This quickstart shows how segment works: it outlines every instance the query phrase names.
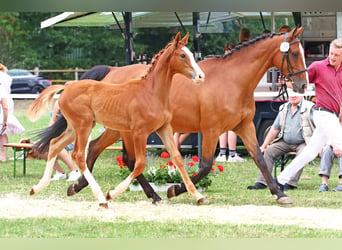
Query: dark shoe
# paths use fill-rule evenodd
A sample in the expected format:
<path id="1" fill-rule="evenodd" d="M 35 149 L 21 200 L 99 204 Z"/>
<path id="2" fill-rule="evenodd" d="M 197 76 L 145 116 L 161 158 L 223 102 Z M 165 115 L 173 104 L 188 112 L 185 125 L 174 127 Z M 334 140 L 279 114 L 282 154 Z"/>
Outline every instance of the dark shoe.
<path id="1" fill-rule="evenodd" d="M 284 186 L 284 191 L 290 190 L 297 189 L 297 187 L 289 184 L 287 182 Z"/>
<path id="2" fill-rule="evenodd" d="M 246 187 L 248 188 L 246 189 L 253 190 L 262 189 L 266 189 L 267 187 L 267 186 L 259 182 L 256 182 L 254 185 Z"/>
<path id="3" fill-rule="evenodd" d="M 335 188 L 332 190 L 336 192 L 341 192 L 342 190 L 342 184 L 340 184 Z"/>
<path id="4" fill-rule="evenodd" d="M 318 191 L 319 192 L 325 192 L 329 190 L 329 189 L 328 185 L 323 183 L 323 185 L 322 183 Z"/>
<path id="5" fill-rule="evenodd" d="M 284 185 L 280 184 L 277 179 L 276 177 L 275 180 L 281 191 L 284 192 Z"/>

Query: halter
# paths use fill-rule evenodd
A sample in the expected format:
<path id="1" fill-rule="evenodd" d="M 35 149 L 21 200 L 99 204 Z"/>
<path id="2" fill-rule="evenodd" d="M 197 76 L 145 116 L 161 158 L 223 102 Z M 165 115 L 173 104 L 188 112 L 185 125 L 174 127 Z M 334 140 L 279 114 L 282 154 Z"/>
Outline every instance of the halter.
<path id="1" fill-rule="evenodd" d="M 281 72 L 283 72 L 283 68 L 285 59 L 286 57 L 287 67 L 287 72 L 289 80 L 292 76 L 293 76 L 299 73 L 305 72 L 308 70 L 306 69 L 299 70 L 295 72 L 294 73 L 293 69 L 288 53 L 289 50 L 291 45 L 301 42 L 299 41 L 301 40 L 297 39 L 290 43 L 286 42 L 288 33 L 285 33 L 284 40 L 284 41 L 280 46 L 280 50 L 283 54 L 282 62 L 281 67 Z"/>

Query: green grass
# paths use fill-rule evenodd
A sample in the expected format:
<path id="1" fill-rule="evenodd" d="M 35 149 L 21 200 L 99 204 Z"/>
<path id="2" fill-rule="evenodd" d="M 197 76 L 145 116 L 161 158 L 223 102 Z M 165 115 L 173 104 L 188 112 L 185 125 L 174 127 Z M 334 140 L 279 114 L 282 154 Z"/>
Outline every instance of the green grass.
<path id="1" fill-rule="evenodd" d="M 0 238 L 128 238 L 284 238 L 342 238 L 342 231 L 333 230 L 305 228 L 297 226 L 253 225 L 217 224 L 191 220 L 182 220 L 178 223 L 172 221 L 167 223 L 155 222 L 132 222 L 127 218 L 121 217 L 111 222 L 104 222 L 91 217 L 77 217 L 68 219 L 54 218 L 14 219 L 0 219 Z M 246 156 L 247 162 L 233 164 L 223 163 L 224 171 L 213 178 L 213 183 L 205 194 L 211 205 L 224 206 L 236 206 L 247 205 L 272 206 L 276 205 L 275 197 L 271 196 L 269 190 L 249 191 L 246 187 L 254 183 L 258 170 L 251 158 Z M 303 172 L 301 181 L 297 190 L 287 191 L 288 196 L 296 203 L 287 207 L 310 207 L 340 209 L 342 205 L 341 193 L 335 192 L 318 193 L 317 190 L 321 182 L 318 172 L 319 161 L 317 159 L 313 165 L 306 166 Z M 13 178 L 13 161 L 0 164 L 0 196 L 4 196 L 9 193 L 14 193 L 26 197 L 32 185 L 36 184 L 42 176 L 45 166 L 45 161 L 39 160 L 27 160 L 27 174 L 23 178 L 21 168 L 21 161 L 18 161 L 17 178 Z M 121 152 L 111 151 L 104 151 L 99 158 L 94 169 L 94 176 L 104 192 L 114 188 L 121 180 L 115 158 Z M 70 184 L 62 181 L 52 183 L 41 192 L 29 198 L 32 199 L 51 199 L 51 197 L 59 197 L 69 199 L 73 201 L 88 201 L 97 202 L 88 186 L 81 192 L 74 196 L 66 198 L 66 188 Z M 9 136 L 10 142 L 18 142 L 21 137 L 29 137 L 30 131 L 45 127 L 49 119 L 48 114 L 35 123 L 29 122 L 25 116 L 25 106 L 20 109 L 16 110 L 16 116 L 22 123 L 27 131 L 22 135 Z M 148 200 L 142 192 L 132 192 L 126 191 L 118 196 L 113 202 L 131 202 Z M 169 200 L 169 204 L 190 204 L 195 205 L 195 200 L 188 193 Z M 337 166 L 334 165 L 330 186 L 337 185 Z M 98 125 L 94 130 L 92 138 L 97 137 L 100 133 Z M 13 157 L 13 151 L 9 149 L 8 158 Z M 160 154 L 159 150 L 151 149 L 153 153 Z M 160 193 L 161 197 L 165 199 L 166 193 Z"/>

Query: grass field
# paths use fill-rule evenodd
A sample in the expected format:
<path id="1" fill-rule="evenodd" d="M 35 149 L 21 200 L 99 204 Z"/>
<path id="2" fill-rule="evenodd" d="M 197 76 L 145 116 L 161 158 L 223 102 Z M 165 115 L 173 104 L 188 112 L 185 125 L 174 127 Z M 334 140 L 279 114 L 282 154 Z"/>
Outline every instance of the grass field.
<path id="1" fill-rule="evenodd" d="M 0 238 L 7 238 L 155 238 L 203 238 L 342 238 L 342 230 L 306 227 L 302 225 L 256 224 L 217 223 L 203 219 L 198 220 L 194 219 L 177 218 L 166 221 L 152 221 L 146 222 L 117 214 L 112 221 L 104 221 L 95 216 L 81 216 L 86 211 L 74 211 L 73 215 L 65 218 L 50 216 L 41 216 L 29 218 L 5 218 L 0 216 Z M 207 205 L 203 205 L 210 211 L 211 206 L 221 208 L 240 206 L 255 206 L 269 208 L 277 207 L 275 199 L 268 190 L 254 191 L 246 190 L 247 186 L 254 183 L 258 170 L 251 158 L 245 155 L 247 162 L 233 164 L 223 163 L 224 171 L 213 178 L 213 182 L 208 191 L 204 193 L 211 202 Z M 66 189 L 70 183 L 63 181 L 52 183 L 41 192 L 33 196 L 28 195 L 31 186 L 37 184 L 42 176 L 45 166 L 45 162 L 41 160 L 27 160 L 27 174 L 24 178 L 20 167 L 17 171 L 17 177 L 13 178 L 13 161 L 9 160 L 9 162 L 0 164 L 0 197 L 6 197 L 10 195 L 26 200 L 62 200 L 66 206 L 79 202 L 89 202 L 96 207 L 97 202 L 89 187 L 73 197 L 66 197 Z M 341 193 L 332 192 L 318 193 L 317 189 L 321 182 L 320 178 L 317 174 L 319 161 L 317 160 L 311 164 L 306 166 L 302 175 L 298 190 L 293 190 L 286 192 L 296 204 L 285 207 L 284 211 L 293 208 L 314 208 L 331 209 L 339 212 L 342 205 Z M 94 176 L 104 192 L 115 187 L 121 180 L 119 174 L 119 168 L 114 158 L 121 153 L 116 151 L 104 151 L 99 158 L 94 169 Z M 48 113 L 36 123 L 32 123 L 26 119 L 25 114 L 29 101 L 16 101 L 16 115 L 27 130 L 21 135 L 9 136 L 10 142 L 18 142 L 21 137 L 30 137 L 30 132 L 36 129 L 46 127 L 49 119 Z M 149 205 L 150 202 L 142 192 L 134 192 L 126 191 L 113 200 L 109 202 L 109 206 L 128 203 Z M 184 194 L 168 201 L 161 208 L 160 213 L 167 212 L 167 209 L 180 208 L 185 204 L 185 209 L 196 209 L 196 201 L 188 194 Z M 337 167 L 334 165 L 330 186 L 334 187 L 337 183 Z M 100 126 L 96 126 L 91 137 L 96 138 L 100 133 Z M 151 149 L 150 153 L 160 154 L 160 150 Z M 9 149 L 8 158 L 14 157 Z M 160 193 L 161 197 L 166 200 L 165 193 Z M 321 214 L 312 214 L 313 218 L 319 217 Z M 58 208 L 50 206 L 51 211 Z M 163 161 L 157 157 L 156 161 Z M 17 165 L 22 165 L 20 160 Z"/>

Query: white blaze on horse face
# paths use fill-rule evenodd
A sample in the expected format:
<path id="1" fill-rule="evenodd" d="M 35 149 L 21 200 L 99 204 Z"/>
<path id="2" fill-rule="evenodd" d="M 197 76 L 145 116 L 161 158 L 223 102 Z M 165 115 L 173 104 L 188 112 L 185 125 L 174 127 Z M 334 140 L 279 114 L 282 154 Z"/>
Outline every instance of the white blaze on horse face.
<path id="1" fill-rule="evenodd" d="M 304 57 L 305 53 L 304 50 L 300 42 L 299 45 L 299 49 L 302 55 L 302 59 L 304 67 L 306 65 L 305 62 L 305 55 Z M 306 73 L 306 80 L 308 84 L 309 82 L 308 72 L 306 70 L 305 75 Z"/>
<path id="2" fill-rule="evenodd" d="M 193 54 L 187 47 L 183 47 L 182 50 L 189 56 L 191 64 L 195 71 L 196 75 L 193 79 L 196 82 L 203 82 L 205 77 L 205 75 L 196 62 L 194 58 Z"/>

